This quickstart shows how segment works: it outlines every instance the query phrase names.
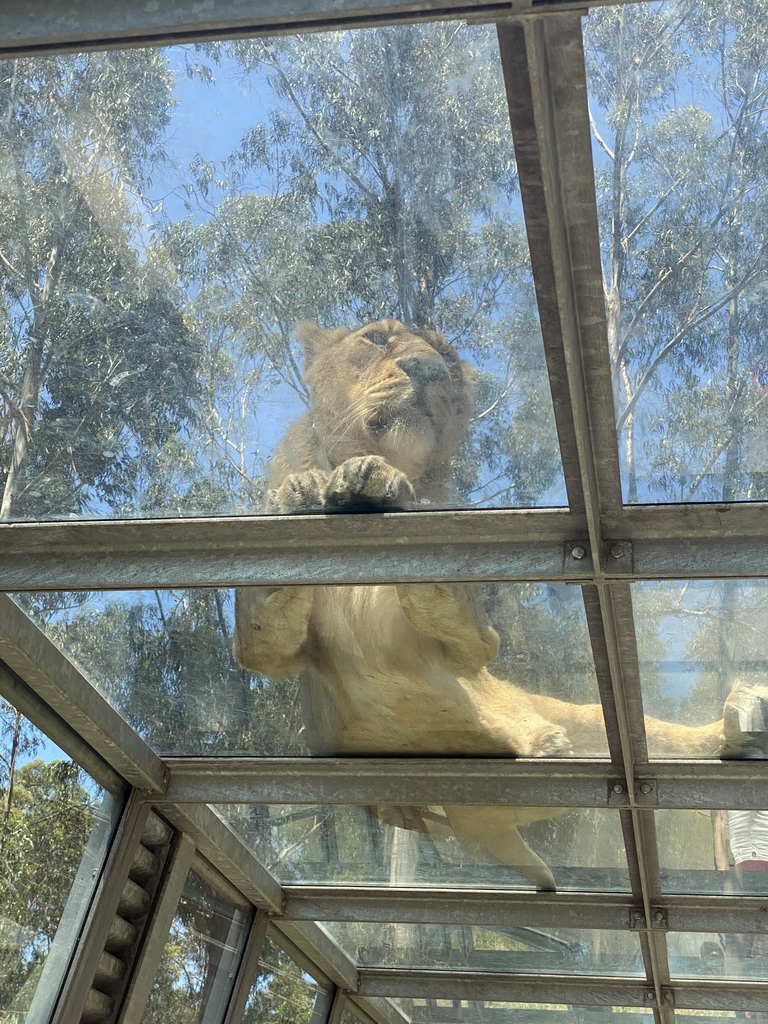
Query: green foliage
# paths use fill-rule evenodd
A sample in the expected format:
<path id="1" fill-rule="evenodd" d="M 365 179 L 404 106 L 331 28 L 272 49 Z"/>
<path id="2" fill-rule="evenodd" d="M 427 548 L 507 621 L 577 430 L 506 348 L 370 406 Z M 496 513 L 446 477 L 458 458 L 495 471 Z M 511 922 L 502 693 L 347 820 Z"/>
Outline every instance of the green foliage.
<path id="1" fill-rule="evenodd" d="M 135 498 L 140 474 L 155 472 L 161 447 L 191 418 L 199 346 L 169 282 L 146 257 L 143 190 L 162 155 L 161 142 L 170 115 L 172 81 L 161 52 L 130 50 L 8 62 L 0 75 L 0 199 L 5 213 L 0 231 L 0 262 L 3 268 L 0 347 L 0 464 L 7 471 L 0 515 L 4 518 L 46 518 L 98 513 L 102 507 Z"/>
<path id="2" fill-rule="evenodd" d="M 309 1024 L 315 1001 L 322 992 L 314 981 L 303 971 L 277 943 L 267 936 L 260 961 L 260 975 L 250 993 L 243 1018 L 243 1024 Z"/>
<path id="3" fill-rule="evenodd" d="M 94 787 L 74 763 L 57 759 L 48 761 L 33 757 L 45 740 L 10 704 L 0 700 L 0 904 L 0 1021 L 4 1011 L 23 1016 L 30 1004 L 42 966 L 48 954 L 90 834 L 99 799 Z"/>
<path id="4" fill-rule="evenodd" d="M 726 500 L 764 497 L 768 456 L 764 394 L 756 379 L 768 356 L 763 327 L 768 312 L 764 282 L 768 274 L 768 192 L 764 172 L 768 125 L 765 101 L 768 78 L 764 3 L 729 2 L 718 5 L 716 15 L 682 1 L 659 7 L 645 5 L 592 11 L 586 25 L 588 61 L 599 155 L 598 190 L 602 216 L 609 339 L 615 366 L 627 498 L 631 500 Z"/>

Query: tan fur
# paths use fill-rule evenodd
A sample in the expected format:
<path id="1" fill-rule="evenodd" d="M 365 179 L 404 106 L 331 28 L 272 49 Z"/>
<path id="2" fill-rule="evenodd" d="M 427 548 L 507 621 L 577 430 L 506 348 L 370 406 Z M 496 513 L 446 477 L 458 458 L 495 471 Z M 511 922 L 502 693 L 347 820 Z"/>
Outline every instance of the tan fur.
<path id="1" fill-rule="evenodd" d="M 332 755 L 550 756 L 600 753 L 606 748 L 601 706 L 578 705 L 527 692 L 517 684 L 495 678 L 486 668 L 498 654 L 498 638 L 480 607 L 477 587 L 446 584 L 409 584 L 396 586 L 243 588 L 237 591 L 234 654 L 243 667 L 275 678 L 300 674 L 307 739 L 314 753 Z M 387 320 L 352 331 L 301 325 L 311 409 L 289 429 L 271 464 L 269 510 L 277 513 L 400 508 L 452 499 L 450 464 L 466 428 L 473 402 L 473 373 L 438 333 L 409 330 L 397 321 Z M 555 887 L 550 870 L 521 838 L 516 826 L 557 813 L 551 809 L 457 806 L 438 808 L 379 808 L 380 817 L 406 827 L 479 839 L 498 859 L 519 869 L 541 888 Z M 735 714 L 697 729 L 646 718 L 650 752 L 698 757 L 737 752 L 744 740 Z"/>

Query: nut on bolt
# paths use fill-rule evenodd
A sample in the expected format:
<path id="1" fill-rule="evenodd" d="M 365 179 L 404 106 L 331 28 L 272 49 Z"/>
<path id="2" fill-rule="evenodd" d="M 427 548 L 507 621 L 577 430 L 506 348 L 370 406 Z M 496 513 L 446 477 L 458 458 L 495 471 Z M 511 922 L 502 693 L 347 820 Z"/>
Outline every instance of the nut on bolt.
<path id="1" fill-rule="evenodd" d="M 582 545 L 574 545 L 571 551 L 572 558 L 576 560 L 581 560 L 585 558 L 587 553 L 586 548 Z"/>
<path id="2" fill-rule="evenodd" d="M 617 560 L 623 558 L 625 554 L 625 550 L 623 545 L 619 543 L 614 543 L 611 547 L 609 552 L 611 557 Z"/>
<path id="3" fill-rule="evenodd" d="M 624 792 L 624 786 L 619 783 L 615 783 L 612 788 L 615 794 L 620 794 Z"/>
<path id="4" fill-rule="evenodd" d="M 650 794 L 653 788 L 652 783 L 645 782 L 640 785 L 640 791 L 644 794 Z"/>

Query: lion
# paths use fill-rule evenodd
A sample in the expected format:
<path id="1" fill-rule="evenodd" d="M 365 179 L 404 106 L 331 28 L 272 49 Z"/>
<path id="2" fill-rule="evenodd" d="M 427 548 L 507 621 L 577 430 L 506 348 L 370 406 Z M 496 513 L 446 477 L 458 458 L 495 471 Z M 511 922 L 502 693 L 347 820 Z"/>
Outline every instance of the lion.
<path id="1" fill-rule="evenodd" d="M 440 583 L 375 586 L 242 587 L 236 591 L 235 658 L 246 669 L 273 677 L 300 676 L 306 738 L 313 753 L 327 755 L 558 757 L 604 750 L 605 734 L 600 704 L 580 705 L 528 692 L 519 684 L 497 678 L 487 669 L 499 652 L 499 637 L 484 615 L 476 586 Z M 270 465 L 268 511 L 276 514 L 398 510 L 454 501 L 450 465 L 468 425 L 474 398 L 474 373 L 442 335 L 389 319 L 352 329 L 301 325 L 297 332 L 305 351 L 305 378 L 310 397 L 309 410 L 289 428 Z M 558 814 L 554 809 L 454 805 L 440 808 L 376 808 L 379 817 L 402 827 L 478 840 L 496 859 L 519 870 L 539 889 L 556 888 L 551 870 L 520 836 L 518 825 Z M 739 755 L 748 739 L 739 731 L 738 708 L 743 686 L 729 696 L 724 719 L 696 728 L 645 718 L 652 752 L 693 757 Z"/>

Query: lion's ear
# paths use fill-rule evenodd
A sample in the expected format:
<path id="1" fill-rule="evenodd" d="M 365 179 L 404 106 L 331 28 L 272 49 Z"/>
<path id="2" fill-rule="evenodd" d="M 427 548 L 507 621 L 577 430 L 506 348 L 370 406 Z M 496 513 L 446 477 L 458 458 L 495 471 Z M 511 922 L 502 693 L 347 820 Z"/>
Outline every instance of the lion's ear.
<path id="1" fill-rule="evenodd" d="M 352 333 L 346 328 L 326 329 L 311 321 L 304 321 L 296 326 L 296 336 L 303 346 L 304 353 L 305 369 L 310 367 L 321 351 Z"/>

